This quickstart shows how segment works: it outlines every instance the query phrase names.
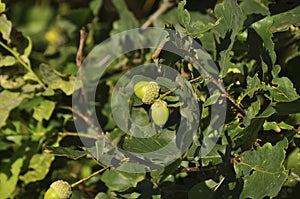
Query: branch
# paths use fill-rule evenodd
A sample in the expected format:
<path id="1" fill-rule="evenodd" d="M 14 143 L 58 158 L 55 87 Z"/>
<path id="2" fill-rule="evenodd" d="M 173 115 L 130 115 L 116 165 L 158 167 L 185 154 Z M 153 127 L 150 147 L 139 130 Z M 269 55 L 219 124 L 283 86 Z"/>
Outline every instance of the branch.
<path id="1" fill-rule="evenodd" d="M 161 15 L 167 11 L 168 10 L 175 5 L 175 3 L 169 2 L 163 2 L 157 10 L 151 15 L 149 17 L 145 23 L 141 26 L 141 29 L 145 29 L 150 26 L 153 22 L 155 20 Z"/>
<path id="2" fill-rule="evenodd" d="M 94 125 L 93 121 L 87 116 L 85 115 L 73 108 L 68 106 L 61 106 L 58 108 L 69 110 L 76 114 L 77 115 L 81 118 L 88 124 L 89 124 L 91 128 L 95 130 L 99 135 L 98 136 L 100 139 L 103 138 L 104 134 L 104 132 L 98 128 L 98 127 Z"/>
<path id="3" fill-rule="evenodd" d="M 226 91 L 222 84 L 222 80 L 220 79 L 216 80 L 205 68 L 195 56 L 190 56 L 191 60 L 190 61 L 197 64 L 201 69 L 204 73 L 204 76 L 210 80 L 211 80 L 214 85 L 218 87 L 225 97 L 235 105 L 240 111 L 243 115 L 245 114 L 242 106 Z"/>
<path id="4" fill-rule="evenodd" d="M 86 39 L 87 35 L 86 31 L 84 27 L 82 27 L 80 31 L 80 39 L 79 46 L 76 57 L 76 64 L 78 68 L 79 76 L 82 84 L 81 89 L 81 93 L 84 97 L 85 93 L 84 84 L 83 79 L 82 68 L 83 52 L 84 46 Z"/>
<path id="5" fill-rule="evenodd" d="M 13 50 L 8 46 L 2 42 L 0 40 L 0 45 L 13 55 L 18 61 L 18 62 L 26 68 L 29 72 L 30 73 L 34 76 L 37 83 L 45 90 L 47 89 L 43 82 L 40 79 L 34 72 L 31 67 L 30 62 L 26 63 L 18 53 Z"/>
<path id="6" fill-rule="evenodd" d="M 98 137 L 91 135 L 83 133 L 73 132 L 62 132 L 58 134 L 63 137 L 67 136 L 82 137 L 93 139 L 98 140 Z"/>
<path id="7" fill-rule="evenodd" d="M 95 172 L 88 176 L 83 178 L 76 182 L 72 184 L 71 183 L 71 187 L 74 187 L 83 182 L 100 173 L 108 169 L 108 167 L 105 167 Z"/>

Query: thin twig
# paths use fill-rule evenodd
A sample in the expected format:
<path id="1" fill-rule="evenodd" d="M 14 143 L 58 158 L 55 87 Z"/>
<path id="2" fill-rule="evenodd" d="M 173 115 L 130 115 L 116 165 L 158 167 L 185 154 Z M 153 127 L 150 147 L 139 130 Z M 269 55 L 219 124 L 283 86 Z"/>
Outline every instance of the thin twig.
<path id="1" fill-rule="evenodd" d="M 172 88 L 174 89 L 170 89 L 170 90 L 166 92 L 161 95 L 160 95 L 159 99 L 162 99 L 166 96 L 170 94 L 176 90 L 176 88 Z"/>
<path id="2" fill-rule="evenodd" d="M 100 173 L 108 169 L 110 167 L 105 167 L 95 172 L 88 176 L 83 178 L 76 182 L 72 184 L 71 183 L 71 187 L 74 187 L 83 182 Z"/>
<path id="3" fill-rule="evenodd" d="M 159 100 L 164 98 L 166 96 L 172 93 L 177 89 L 175 88 L 173 88 L 167 91 L 161 95 L 160 94 Z M 197 77 L 188 81 L 191 83 L 195 83 L 194 82 L 200 81 L 204 78 L 202 76 L 198 76 L 200 77 Z"/>
<path id="4" fill-rule="evenodd" d="M 240 111 L 243 115 L 245 114 L 242 106 L 226 91 L 222 84 L 222 81 L 220 80 L 216 80 L 206 69 L 195 56 L 190 56 L 191 60 L 189 60 L 193 63 L 196 63 L 201 69 L 204 73 L 204 76 L 210 80 L 214 85 L 218 87 L 225 97 L 235 105 Z"/>
<path id="5" fill-rule="evenodd" d="M 77 110 L 71 107 L 67 106 L 59 106 L 59 108 L 60 108 L 72 111 L 74 113 L 84 120 L 87 124 L 89 124 L 91 128 L 95 130 L 99 135 L 98 134 L 99 139 L 103 138 L 104 134 L 103 131 L 101 131 L 98 127 L 94 125 L 93 121 L 87 116 L 83 114 Z"/>
<path id="6" fill-rule="evenodd" d="M 86 31 L 84 27 L 82 27 L 80 31 L 80 40 L 78 49 L 76 57 L 76 62 L 78 69 L 80 79 L 82 84 L 81 87 L 81 92 L 82 96 L 85 96 L 84 82 L 83 80 L 82 67 L 83 55 L 83 51 L 87 35 Z"/>
<path id="7" fill-rule="evenodd" d="M 197 77 L 188 81 L 191 83 L 198 82 L 198 81 L 202 81 L 204 78 L 202 76 L 198 76 L 200 77 Z"/>
<path id="8" fill-rule="evenodd" d="M 150 26 L 153 22 L 155 20 L 161 15 L 167 11 L 168 10 L 175 5 L 175 3 L 169 2 L 165 2 L 161 3 L 160 7 L 151 15 L 149 17 L 145 23 L 141 26 L 141 29 L 145 29 Z"/>
<path id="9" fill-rule="evenodd" d="M 4 43 L 0 41 L 0 45 L 8 51 L 17 59 L 19 63 L 25 67 L 35 78 L 35 79 L 40 86 L 44 89 L 46 90 L 47 89 L 43 82 L 40 79 L 34 72 L 31 67 L 30 62 L 28 63 L 26 63 L 18 53 L 13 50 L 5 44 Z"/>
<path id="10" fill-rule="evenodd" d="M 83 133 L 73 132 L 62 132 L 58 134 L 61 135 L 63 137 L 68 136 L 83 137 L 93 139 L 98 140 L 99 138 L 95 136 Z"/>

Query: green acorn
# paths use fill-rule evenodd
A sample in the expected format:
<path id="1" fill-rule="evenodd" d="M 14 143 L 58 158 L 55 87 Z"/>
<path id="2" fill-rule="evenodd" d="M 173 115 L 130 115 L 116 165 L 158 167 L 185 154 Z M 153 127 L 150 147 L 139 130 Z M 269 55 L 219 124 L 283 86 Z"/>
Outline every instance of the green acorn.
<path id="1" fill-rule="evenodd" d="M 163 126 L 168 120 L 169 116 L 169 112 L 168 105 L 165 101 L 161 100 L 154 102 L 151 106 L 151 116 L 154 123 L 159 126 Z"/>
<path id="2" fill-rule="evenodd" d="M 134 88 L 134 92 L 136 96 L 140 99 L 143 99 L 144 95 L 145 95 L 147 86 L 148 86 L 149 82 L 143 81 L 138 82 L 137 84 L 135 84 Z"/>
<path id="3" fill-rule="evenodd" d="M 68 182 L 60 180 L 58 180 L 54 182 L 50 185 L 50 187 L 46 192 L 44 196 L 44 199 L 68 199 L 70 198 L 72 193 L 72 189 Z"/>
<path id="4" fill-rule="evenodd" d="M 134 86 L 134 92 L 137 97 L 141 99 L 143 103 L 147 104 L 151 104 L 153 103 L 155 99 L 159 97 L 159 93 L 160 87 L 157 83 L 152 81 L 150 82 L 149 82 L 142 81 L 138 83 Z"/>

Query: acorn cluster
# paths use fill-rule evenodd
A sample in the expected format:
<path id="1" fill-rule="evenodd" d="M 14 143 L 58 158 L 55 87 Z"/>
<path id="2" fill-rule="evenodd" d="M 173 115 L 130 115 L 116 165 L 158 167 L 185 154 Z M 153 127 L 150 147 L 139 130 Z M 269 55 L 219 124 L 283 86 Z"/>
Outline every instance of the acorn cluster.
<path id="1" fill-rule="evenodd" d="M 151 105 L 150 112 L 151 110 L 151 117 L 154 123 L 159 126 L 163 126 L 168 120 L 169 116 L 169 111 L 167 102 L 163 101 L 164 100 L 159 99 L 160 93 L 160 87 L 156 82 L 152 81 L 149 82 L 145 81 L 141 81 L 134 85 L 134 92 L 137 97 L 142 100 L 143 103 L 146 104 Z"/>

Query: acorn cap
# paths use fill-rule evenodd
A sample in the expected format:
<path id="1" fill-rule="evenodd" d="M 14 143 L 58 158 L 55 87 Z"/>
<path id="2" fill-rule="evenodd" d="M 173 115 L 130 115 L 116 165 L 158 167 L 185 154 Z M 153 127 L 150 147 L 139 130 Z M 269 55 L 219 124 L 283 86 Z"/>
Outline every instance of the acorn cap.
<path id="1" fill-rule="evenodd" d="M 53 188 L 61 199 L 66 199 L 70 198 L 70 197 L 72 193 L 72 189 L 69 183 L 65 181 L 62 180 L 58 180 L 54 182 L 49 186 L 52 188 Z"/>
<path id="2" fill-rule="evenodd" d="M 159 93 L 160 87 L 156 82 L 150 81 L 145 90 L 146 91 L 142 99 L 142 102 L 146 104 L 151 104 L 153 103 L 155 99 L 159 97 Z"/>

